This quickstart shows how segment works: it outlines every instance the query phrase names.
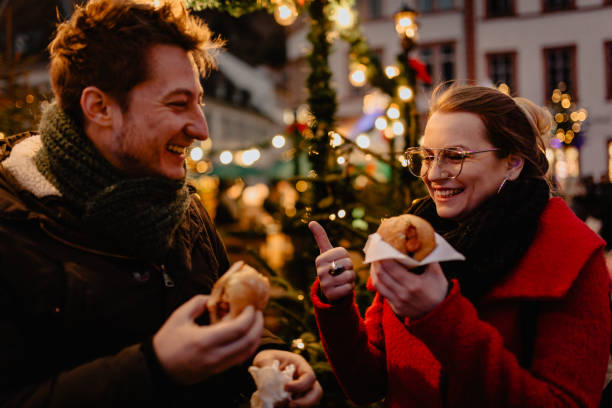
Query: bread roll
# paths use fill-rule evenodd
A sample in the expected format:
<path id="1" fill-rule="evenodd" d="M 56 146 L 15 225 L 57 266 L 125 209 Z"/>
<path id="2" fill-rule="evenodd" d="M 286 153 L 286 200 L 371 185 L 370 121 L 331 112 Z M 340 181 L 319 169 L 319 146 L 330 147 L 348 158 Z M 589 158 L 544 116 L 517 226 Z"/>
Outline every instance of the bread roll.
<path id="1" fill-rule="evenodd" d="M 432 252 L 436 245 L 434 229 L 429 222 L 422 218 L 411 214 L 404 214 L 402 215 L 384 219 L 378 228 L 377 232 L 383 240 L 401 252 L 406 254 L 416 260 L 421 261 Z"/>
<path id="2" fill-rule="evenodd" d="M 241 262 L 236 262 L 214 285 L 208 303 L 208 307 L 210 314 L 211 323 L 215 323 L 228 316 L 234 317 L 240 314 L 248 305 L 252 305 L 255 309 L 263 311 L 267 305 L 270 287 L 268 279 L 250 266 Z"/>

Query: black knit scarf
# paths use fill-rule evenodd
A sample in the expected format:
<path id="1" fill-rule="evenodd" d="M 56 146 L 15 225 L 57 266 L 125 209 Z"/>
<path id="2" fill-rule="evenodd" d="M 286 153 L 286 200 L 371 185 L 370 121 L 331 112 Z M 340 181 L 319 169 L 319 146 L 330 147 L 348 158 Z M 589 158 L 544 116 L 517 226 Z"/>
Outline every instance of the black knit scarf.
<path id="1" fill-rule="evenodd" d="M 407 211 L 427 219 L 438 233 L 466 257 L 466 261 L 442 262 L 443 271 L 449 280 L 455 278 L 459 281 L 462 293 L 470 300 L 475 303 L 514 268 L 525 253 L 534 239 L 539 219 L 549 199 L 550 191 L 548 184 L 543 179 L 525 179 L 506 183 L 499 194 L 493 196 L 467 217 L 459 221 L 440 218 L 437 214 L 433 200 L 428 197 L 417 202 Z"/>
<path id="2" fill-rule="evenodd" d="M 35 157 L 37 168 L 61 193 L 68 204 L 74 209 L 76 217 L 81 220 L 83 229 L 111 242 L 126 255 L 161 263 L 173 242 L 173 235 L 183 218 L 189 202 L 189 192 L 184 180 L 172 180 L 160 177 L 129 178 L 119 172 L 101 155 L 90 140 L 69 116 L 53 103 L 44 112 L 40 125 L 42 147 Z"/>

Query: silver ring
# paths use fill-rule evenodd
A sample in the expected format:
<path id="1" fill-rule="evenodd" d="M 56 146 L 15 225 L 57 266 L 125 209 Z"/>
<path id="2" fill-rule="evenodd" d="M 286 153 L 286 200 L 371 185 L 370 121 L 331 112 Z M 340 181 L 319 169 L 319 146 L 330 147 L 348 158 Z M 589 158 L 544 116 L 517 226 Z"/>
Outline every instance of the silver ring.
<path id="1" fill-rule="evenodd" d="M 332 276 L 336 276 L 340 274 L 345 270 L 343 266 L 337 266 L 335 262 L 336 261 L 332 261 L 331 266 L 329 270 L 329 274 Z"/>

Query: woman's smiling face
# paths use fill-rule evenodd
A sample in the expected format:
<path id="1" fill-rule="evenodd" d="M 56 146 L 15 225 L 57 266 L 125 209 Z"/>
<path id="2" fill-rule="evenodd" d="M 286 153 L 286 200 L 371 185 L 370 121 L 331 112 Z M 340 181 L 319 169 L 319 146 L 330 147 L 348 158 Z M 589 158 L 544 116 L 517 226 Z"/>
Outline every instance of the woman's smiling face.
<path id="1" fill-rule="evenodd" d="M 496 152 L 492 151 L 466 156 L 460 174 L 454 178 L 449 178 L 438 166 L 438 161 L 434 160 L 423 179 L 436 206 L 438 215 L 442 218 L 459 219 L 463 218 L 479 207 L 485 200 L 495 194 L 509 171 L 509 158 L 498 158 Z M 479 151 L 495 148 L 486 137 L 486 130 L 484 124 L 476 114 L 465 112 L 436 112 L 429 119 L 425 130 L 423 147 L 436 149 L 454 147 L 459 147 L 466 151 Z"/>

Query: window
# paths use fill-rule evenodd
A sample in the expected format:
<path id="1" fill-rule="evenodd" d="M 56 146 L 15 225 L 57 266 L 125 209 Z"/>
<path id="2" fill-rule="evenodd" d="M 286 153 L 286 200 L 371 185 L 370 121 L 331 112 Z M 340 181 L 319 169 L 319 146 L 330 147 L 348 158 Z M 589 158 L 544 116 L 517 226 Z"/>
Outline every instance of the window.
<path id="1" fill-rule="evenodd" d="M 427 90 L 439 83 L 451 80 L 455 78 L 455 47 L 454 43 L 443 43 L 439 44 L 435 44 L 423 45 L 419 47 L 421 61 L 426 65 L 428 73 L 432 78 L 432 85 L 426 86 Z"/>
<path id="2" fill-rule="evenodd" d="M 495 53 L 487 54 L 487 58 L 488 76 L 492 83 L 497 86 L 503 83 L 507 85 L 510 89 L 511 94 L 515 94 L 517 92 L 516 71 L 516 52 L 508 52 L 506 53 Z"/>
<path id="3" fill-rule="evenodd" d="M 486 17 L 489 18 L 511 16 L 515 16 L 514 0 L 487 0 L 486 5 Z"/>
<path id="4" fill-rule="evenodd" d="M 355 3 L 355 9 L 359 14 L 361 19 L 373 19 L 382 17 L 382 0 L 357 0 Z"/>
<path id="5" fill-rule="evenodd" d="M 578 91 L 576 87 L 576 73 L 575 69 L 576 63 L 575 59 L 576 51 L 575 45 L 565 47 L 544 49 L 545 75 L 545 100 L 548 101 L 554 89 L 561 87 L 563 91 L 569 93 L 574 101 L 578 99 Z"/>
<path id="6" fill-rule="evenodd" d="M 419 0 L 418 4 L 419 6 L 419 12 L 428 12 L 437 11 L 450 10 L 454 8 L 454 0 Z"/>
<path id="7" fill-rule="evenodd" d="M 612 41 L 604 43 L 605 51 L 605 55 L 606 73 L 605 71 L 606 79 L 606 97 L 608 100 L 612 100 Z"/>
<path id="8" fill-rule="evenodd" d="M 574 0 L 543 0 L 543 8 L 544 12 L 548 12 L 564 10 L 573 9 L 575 8 Z"/>

